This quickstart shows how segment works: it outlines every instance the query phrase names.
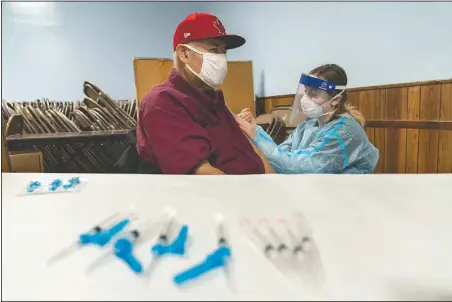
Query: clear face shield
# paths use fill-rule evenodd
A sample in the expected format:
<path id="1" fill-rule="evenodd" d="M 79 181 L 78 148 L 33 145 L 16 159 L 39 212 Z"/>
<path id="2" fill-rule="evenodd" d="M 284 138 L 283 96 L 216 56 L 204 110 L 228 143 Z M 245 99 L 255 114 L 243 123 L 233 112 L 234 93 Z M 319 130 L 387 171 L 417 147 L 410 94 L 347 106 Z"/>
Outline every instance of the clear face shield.
<path id="1" fill-rule="evenodd" d="M 310 76 L 302 73 L 299 83 L 292 108 L 290 120 L 291 125 L 296 126 L 307 119 L 317 119 L 334 111 L 330 106 L 330 104 L 333 99 L 332 95 L 337 90 L 343 90 L 337 95 L 334 98 L 342 94 L 346 87 L 337 85 L 333 82 L 328 81 Z"/>

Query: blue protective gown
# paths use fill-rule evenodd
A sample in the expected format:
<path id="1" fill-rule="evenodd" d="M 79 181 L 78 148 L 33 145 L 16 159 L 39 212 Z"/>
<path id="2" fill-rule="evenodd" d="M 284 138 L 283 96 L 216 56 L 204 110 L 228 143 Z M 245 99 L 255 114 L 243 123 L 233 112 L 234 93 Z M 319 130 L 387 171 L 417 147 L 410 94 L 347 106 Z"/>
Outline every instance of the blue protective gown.
<path id="1" fill-rule="evenodd" d="M 345 114 L 339 118 L 332 120 L 320 126 L 317 120 L 308 120 L 298 125 L 294 131 L 287 140 L 278 146 L 262 128 L 258 125 L 256 137 L 253 142 L 264 154 L 270 162 L 277 173 L 286 174 L 321 173 L 373 173 L 379 159 L 379 151 L 370 143 L 364 130 L 358 122 L 348 114 Z"/>

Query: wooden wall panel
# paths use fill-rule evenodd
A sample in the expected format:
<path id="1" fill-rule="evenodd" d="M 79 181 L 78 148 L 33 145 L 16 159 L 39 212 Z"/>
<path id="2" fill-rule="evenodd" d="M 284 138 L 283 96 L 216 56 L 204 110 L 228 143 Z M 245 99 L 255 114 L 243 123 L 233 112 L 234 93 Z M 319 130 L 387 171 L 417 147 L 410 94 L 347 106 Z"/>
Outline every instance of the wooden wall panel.
<path id="1" fill-rule="evenodd" d="M 7 147 L 5 133 L 6 127 L 6 123 L 2 117 L 1 119 L 1 172 L 11 172 L 11 166 L 8 148 Z"/>
<path id="2" fill-rule="evenodd" d="M 381 128 L 377 128 L 369 127 L 365 130 L 372 129 L 374 133 L 374 142 L 372 142 L 375 147 L 379 150 L 379 160 L 375 169 L 374 173 L 379 174 L 384 173 L 385 171 L 385 129 Z"/>
<path id="3" fill-rule="evenodd" d="M 294 99 L 294 95 L 289 95 L 291 96 L 283 96 L 276 98 L 269 99 L 265 100 L 265 113 L 269 113 L 273 106 L 278 105 L 293 105 Z"/>
<path id="4" fill-rule="evenodd" d="M 134 68 L 135 85 L 138 104 L 141 104 L 143 98 L 147 93 L 151 89 L 155 86 L 160 84 L 167 80 L 169 75 L 173 68 L 173 61 L 169 59 L 162 59 L 140 58 L 134 58 L 133 62 Z"/>
<path id="5" fill-rule="evenodd" d="M 439 133 L 438 156 L 438 173 L 452 173 L 452 130 L 440 130 Z M 441 84 L 441 96 L 440 117 L 440 121 L 452 121 L 452 83 L 447 84 Z"/>
<path id="6" fill-rule="evenodd" d="M 407 129 L 406 136 L 407 136 L 406 140 L 407 144 L 406 149 L 406 166 L 405 173 L 417 173 L 418 171 L 419 142 L 419 129 Z M 420 100 L 420 96 L 421 86 L 408 87 L 408 105 L 407 120 L 419 120 Z"/>
<path id="7" fill-rule="evenodd" d="M 386 132 L 384 128 L 374 128 L 374 140 L 373 144 L 379 151 L 379 161 L 375 169 L 375 173 L 385 173 L 385 166 L 386 148 L 385 144 Z M 373 116 L 374 119 L 386 120 L 386 89 L 380 89 L 375 91 L 374 111 Z"/>
<path id="8" fill-rule="evenodd" d="M 385 134 L 385 156 L 384 161 L 386 173 L 405 173 L 406 159 L 406 129 L 386 129 Z M 407 112 L 408 88 L 391 88 L 386 90 L 386 114 L 388 120 L 405 120 L 407 117 Z"/>
<path id="9" fill-rule="evenodd" d="M 418 168 L 418 173 L 437 173 L 438 169 L 438 154 L 439 130 L 425 130 L 421 129 L 419 132 L 419 145 Z M 421 87 L 420 112 L 420 120 L 431 120 L 435 121 L 439 120 L 440 112 L 441 85 L 437 84 L 438 85 L 426 85 Z"/>
<path id="10" fill-rule="evenodd" d="M 242 109 L 249 108 L 255 114 L 255 97 L 253 85 L 253 76 L 252 61 L 228 61 L 228 73 L 221 88 L 223 90 L 225 101 L 228 107 L 232 112 L 237 114 L 241 112 Z"/>
<path id="11" fill-rule="evenodd" d="M 374 90 L 370 90 L 368 91 L 362 91 L 358 93 L 358 107 L 359 109 L 363 114 L 366 119 L 373 119 L 374 117 L 375 92 Z M 365 130 L 370 142 L 374 143 L 374 128 L 366 128 Z"/>
<path id="12" fill-rule="evenodd" d="M 349 104 L 358 108 L 359 106 L 359 91 L 350 91 L 352 92 L 347 92 L 347 100 Z"/>

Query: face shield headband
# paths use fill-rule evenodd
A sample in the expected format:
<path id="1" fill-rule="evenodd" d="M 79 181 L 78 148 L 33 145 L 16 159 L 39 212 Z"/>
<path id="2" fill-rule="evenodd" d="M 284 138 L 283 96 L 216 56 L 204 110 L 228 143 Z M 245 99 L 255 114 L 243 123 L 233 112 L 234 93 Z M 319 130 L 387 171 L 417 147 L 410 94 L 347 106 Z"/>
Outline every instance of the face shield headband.
<path id="1" fill-rule="evenodd" d="M 302 74 L 300 78 L 299 85 L 299 89 L 301 85 L 304 88 L 308 87 L 312 89 L 316 90 L 320 92 L 324 92 L 330 95 L 334 93 L 336 89 L 341 90 L 345 90 L 347 86 L 337 85 L 333 82 L 309 76 L 310 75 Z"/>
<path id="2" fill-rule="evenodd" d="M 330 112 L 323 112 L 323 106 L 326 105 L 336 97 L 344 92 L 347 86 L 340 85 L 336 85 L 336 83 L 310 76 L 306 74 L 302 74 L 300 79 L 291 113 L 290 124 L 294 127 L 308 118 L 318 118 Z M 338 95 L 331 97 L 337 89 L 342 90 Z"/>

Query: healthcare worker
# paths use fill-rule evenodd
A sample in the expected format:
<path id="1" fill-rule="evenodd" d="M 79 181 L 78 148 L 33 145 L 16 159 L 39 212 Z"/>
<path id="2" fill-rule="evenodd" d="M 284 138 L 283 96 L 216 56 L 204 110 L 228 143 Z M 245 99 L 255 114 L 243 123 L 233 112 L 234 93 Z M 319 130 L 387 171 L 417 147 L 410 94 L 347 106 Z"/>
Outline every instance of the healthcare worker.
<path id="1" fill-rule="evenodd" d="M 340 66 L 333 64 L 328 64 L 316 68 L 308 74 L 301 75 L 291 115 L 291 122 L 301 121 L 287 140 L 278 146 L 261 127 L 255 124 L 255 120 L 248 109 L 244 109 L 236 118 L 242 130 L 264 154 L 270 162 L 277 173 L 289 174 L 308 173 L 373 173 L 379 158 L 379 151 L 369 141 L 363 128 L 365 120 L 363 115 L 347 103 L 347 94 L 346 90 L 347 78 L 345 71 Z"/>

